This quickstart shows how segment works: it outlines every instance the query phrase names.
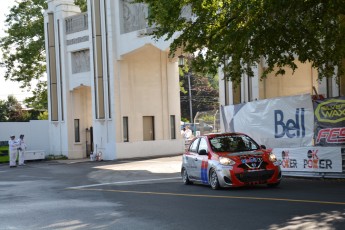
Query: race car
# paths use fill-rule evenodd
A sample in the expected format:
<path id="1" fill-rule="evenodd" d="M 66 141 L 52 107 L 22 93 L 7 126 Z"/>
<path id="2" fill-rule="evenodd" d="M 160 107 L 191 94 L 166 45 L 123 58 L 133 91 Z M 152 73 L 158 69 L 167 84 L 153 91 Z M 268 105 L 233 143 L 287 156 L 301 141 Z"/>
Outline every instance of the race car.
<path id="1" fill-rule="evenodd" d="M 252 138 L 245 134 L 241 133 L 220 133 L 218 134 L 208 134 L 197 137 L 192 140 L 187 150 L 183 155 L 181 171 L 182 180 L 184 184 L 200 183 L 210 185 L 212 189 L 218 189 L 222 187 L 236 187 L 260 184 L 266 184 L 269 186 L 279 186 L 282 177 L 280 167 L 280 163 L 271 151 L 256 143 Z"/>

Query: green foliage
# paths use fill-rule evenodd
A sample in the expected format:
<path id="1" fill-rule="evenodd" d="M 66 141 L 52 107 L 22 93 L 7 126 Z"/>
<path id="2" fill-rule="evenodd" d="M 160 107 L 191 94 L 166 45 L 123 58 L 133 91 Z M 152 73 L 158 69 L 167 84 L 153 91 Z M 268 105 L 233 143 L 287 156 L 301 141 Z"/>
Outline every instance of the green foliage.
<path id="1" fill-rule="evenodd" d="M 187 123 L 191 123 L 187 118 L 183 117 L 181 117 L 181 121 Z"/>
<path id="2" fill-rule="evenodd" d="M 2 100 L 0 100 L 0 122 L 6 121 L 7 119 L 7 110 L 6 101 Z"/>
<path id="3" fill-rule="evenodd" d="M 175 39 L 170 47 L 172 56 L 180 47 L 187 53 L 194 54 L 193 65 L 198 72 L 217 72 L 218 67 L 225 65 L 224 71 L 227 79 L 239 84 L 243 73 L 253 76 L 251 67 L 257 65 L 262 59 L 266 60 L 267 66 L 261 77 L 265 77 L 268 73 L 274 71 L 274 66 L 279 68 L 276 74 L 284 74 L 284 65 L 296 70 L 295 57 L 303 63 L 309 61 L 319 70 L 319 79 L 333 76 L 336 66 L 339 66 L 338 77 L 342 74 L 343 68 L 340 63 L 345 57 L 345 1 L 319 0 L 243 0 L 239 1 L 225 0 L 136 0 L 136 2 L 143 2 L 149 4 L 150 12 L 148 17 L 150 25 L 159 25 L 153 33 L 155 38 Z M 180 12 L 189 10 L 194 17 L 182 17 Z"/>
<path id="4" fill-rule="evenodd" d="M 84 12 L 88 11 L 87 10 L 87 1 L 85 0 L 74 0 L 74 4 L 78 5 L 79 6 L 81 11 Z"/>
<path id="5" fill-rule="evenodd" d="M 207 114 L 205 114 L 201 116 L 200 115 L 199 120 L 202 120 L 207 123 L 213 123 L 215 120 L 215 116 L 213 115 Z"/>
<path id="6" fill-rule="evenodd" d="M 13 95 L 9 95 L 7 99 L 8 100 L 0 100 L 0 122 L 25 122 L 31 120 L 37 120 L 40 113 L 40 110 L 31 109 L 27 110 L 22 108 L 22 106 Z M 44 117 L 43 115 L 42 120 Z"/>
<path id="7" fill-rule="evenodd" d="M 46 110 L 48 107 L 47 82 L 45 81 L 39 81 L 36 86 L 36 90 L 32 92 L 34 96 L 26 98 L 24 101 L 29 108 L 34 108 L 38 110 Z"/>
<path id="8" fill-rule="evenodd" d="M 196 113 L 203 111 L 217 110 L 219 107 L 218 99 L 219 95 L 218 87 L 218 76 L 216 75 L 202 73 L 198 72 L 190 65 L 193 60 L 191 58 L 187 58 L 187 64 L 181 69 L 180 67 L 180 95 L 181 115 L 182 121 L 190 119 L 189 98 L 189 92 L 188 77 L 190 77 L 191 86 L 192 102 L 192 107 L 193 117 L 195 117 Z"/>
<path id="9" fill-rule="evenodd" d="M 22 109 L 22 106 L 13 95 L 9 95 L 7 99 L 7 101 L 0 100 L 0 105 L 1 109 L 0 116 L 0 121 L 3 122 L 20 122 L 29 121 L 30 119 L 30 114 L 29 112 Z"/>
<path id="10" fill-rule="evenodd" d="M 19 1 L 11 8 L 9 13 L 6 18 L 6 24 L 8 28 L 5 32 L 9 35 L 0 39 L 0 45 L 3 55 L 1 65 L 6 68 L 5 79 L 16 81 L 21 83 L 21 88 L 31 87 L 31 79 L 40 79 L 46 71 L 45 62 L 46 63 L 44 45 L 44 25 L 43 27 L 44 20 L 42 12 L 47 8 L 46 0 L 27 0 L 25 1 Z"/>
<path id="11" fill-rule="evenodd" d="M 9 158 L 8 151 L 9 151 L 8 146 L 0 146 L 0 163 L 5 163 L 9 162 Z M 0 140 L 3 141 L 5 140 Z"/>
<path id="12" fill-rule="evenodd" d="M 38 117 L 36 118 L 39 120 L 48 120 L 48 111 L 43 111 L 45 112 L 40 113 Z"/>
<path id="13" fill-rule="evenodd" d="M 46 57 L 44 31 L 44 20 L 43 13 L 46 8 L 47 10 L 47 0 L 26 0 L 24 1 L 16 1 L 16 4 L 11 8 L 9 13 L 6 17 L 6 21 L 5 21 L 7 28 L 5 37 L 0 38 L 0 48 L 2 51 L 2 61 L 0 65 L 6 69 L 5 75 L 5 79 L 8 80 L 20 82 L 20 87 L 33 92 L 33 96 L 25 100 L 29 107 L 37 109 L 47 109 L 48 105 L 47 98 L 47 89 L 46 80 L 44 75 L 46 72 Z M 87 7 L 86 0 L 75 0 L 75 4 L 80 5 L 82 11 L 86 11 Z M 37 79 L 39 82 L 34 90 L 32 88 L 32 80 Z"/>

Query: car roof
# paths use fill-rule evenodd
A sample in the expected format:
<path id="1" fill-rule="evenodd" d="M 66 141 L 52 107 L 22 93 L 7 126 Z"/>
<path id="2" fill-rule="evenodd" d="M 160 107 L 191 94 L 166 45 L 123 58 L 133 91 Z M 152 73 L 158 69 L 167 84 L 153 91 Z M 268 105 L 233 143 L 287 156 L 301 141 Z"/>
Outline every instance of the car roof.
<path id="1" fill-rule="evenodd" d="M 211 138 L 221 136 L 226 136 L 241 135 L 245 135 L 247 134 L 236 132 L 225 132 L 221 133 L 210 133 L 202 135 L 200 135 L 200 137 L 204 136 L 205 137 Z"/>

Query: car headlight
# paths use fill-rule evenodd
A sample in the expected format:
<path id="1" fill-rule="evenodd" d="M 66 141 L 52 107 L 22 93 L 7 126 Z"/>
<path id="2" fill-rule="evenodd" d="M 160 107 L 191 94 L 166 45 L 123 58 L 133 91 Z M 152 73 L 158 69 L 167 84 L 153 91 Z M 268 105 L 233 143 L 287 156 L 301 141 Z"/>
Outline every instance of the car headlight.
<path id="1" fill-rule="evenodd" d="M 235 161 L 232 160 L 228 158 L 224 157 L 220 157 L 219 160 L 220 164 L 225 165 L 226 165 L 230 166 L 235 164 Z"/>
<path id="2" fill-rule="evenodd" d="M 269 158 L 270 161 L 272 162 L 276 162 L 277 160 L 276 155 L 272 153 L 270 153 Z"/>

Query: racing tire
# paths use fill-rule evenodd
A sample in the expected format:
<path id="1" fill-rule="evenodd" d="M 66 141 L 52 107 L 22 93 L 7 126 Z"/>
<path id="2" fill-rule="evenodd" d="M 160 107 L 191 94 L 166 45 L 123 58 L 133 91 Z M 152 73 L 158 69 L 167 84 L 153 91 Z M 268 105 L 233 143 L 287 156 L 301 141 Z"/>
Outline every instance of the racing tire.
<path id="1" fill-rule="evenodd" d="M 216 172 L 213 168 L 212 170 L 211 168 L 209 176 L 209 181 L 210 185 L 213 190 L 217 190 L 221 188 L 220 187 L 217 173 Z"/>
<path id="2" fill-rule="evenodd" d="M 270 184 L 267 184 L 268 187 L 273 187 L 271 188 L 275 187 L 278 187 L 280 184 L 280 180 L 279 182 Z"/>
<path id="3" fill-rule="evenodd" d="M 184 168 L 182 168 L 181 172 L 182 180 L 185 185 L 189 185 L 193 183 L 189 180 L 189 177 L 186 169 Z"/>

